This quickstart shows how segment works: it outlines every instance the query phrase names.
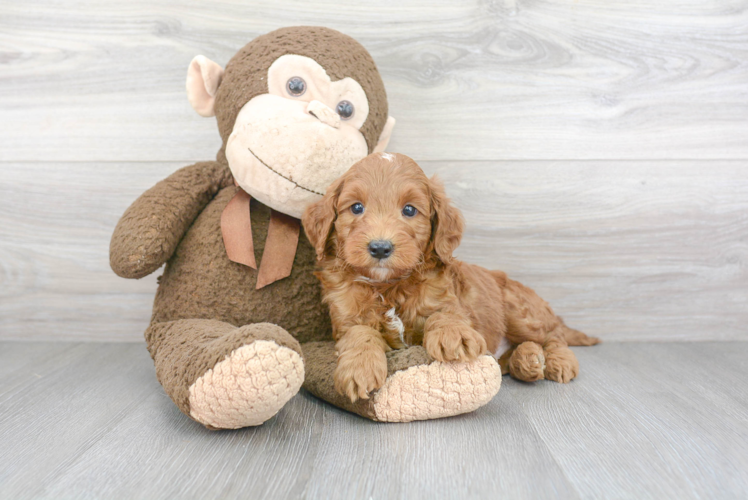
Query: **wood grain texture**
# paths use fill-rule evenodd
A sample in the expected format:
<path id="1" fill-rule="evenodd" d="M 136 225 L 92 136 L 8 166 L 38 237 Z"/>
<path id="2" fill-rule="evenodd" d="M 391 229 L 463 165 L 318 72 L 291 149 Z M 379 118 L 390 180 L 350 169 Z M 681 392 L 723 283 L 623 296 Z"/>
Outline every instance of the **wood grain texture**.
<path id="1" fill-rule="evenodd" d="M 748 339 L 748 271 L 748 173 L 745 162 L 712 162 L 688 161 L 658 162 L 586 162 L 526 162 L 428 163 L 427 170 L 440 174 L 468 223 L 465 238 L 457 253 L 460 258 L 491 268 L 503 269 L 512 277 L 536 289 L 571 325 L 608 340 Z"/>
<path id="2" fill-rule="evenodd" d="M 144 346 L 135 344 L 78 344 L 62 351 L 57 355 L 23 366 L 8 376 L 3 377 L 0 393 L 0 435 L 4 444 L 0 449 L 0 497 L 7 498 L 39 496 L 48 480 L 67 468 L 87 449 L 127 415 L 146 395 L 160 389 L 148 367 L 148 356 Z M 11 442 L 22 442 L 24 446 L 10 446 Z M 3 351 L 1 360 L 9 356 Z"/>
<path id="3" fill-rule="evenodd" d="M 255 498 L 358 499 L 505 498 L 739 499 L 748 487 L 748 404 L 744 374 L 748 364 L 748 343 L 609 343 L 591 348 L 575 348 L 582 365 L 580 377 L 567 386 L 545 381 L 527 385 L 505 377 L 501 390 L 489 405 L 471 414 L 443 420 L 397 424 L 377 424 L 327 405 L 302 391 L 278 415 L 260 427 L 231 431 L 211 432 L 180 414 L 158 385 L 145 348 L 129 344 L 16 343 L 0 341 L 0 368 L 24 355 L 32 361 L 0 375 L 0 497 L 18 499 L 43 498 Z"/>
<path id="4" fill-rule="evenodd" d="M 747 211 L 748 200 L 748 27 L 748 2 L 671 0 L 663 2 L 535 1 L 285 2 L 126 2 L 39 2 L 0 2 L 0 339 L 139 340 L 150 316 L 156 276 L 137 281 L 118 280 L 108 268 L 107 248 L 111 232 L 122 211 L 142 192 L 180 166 L 214 157 L 219 142 L 214 120 L 198 118 L 184 96 L 185 67 L 198 52 L 224 64 L 249 39 L 283 25 L 324 24 L 355 35 L 371 51 L 380 66 L 398 124 L 390 149 L 411 155 L 430 172 L 439 172 L 469 222 L 460 257 L 505 272 L 536 289 L 572 324 L 607 340 L 748 339 Z"/>
<path id="5" fill-rule="evenodd" d="M 499 492 L 511 492 L 511 498 L 543 498 L 551 491 L 559 498 L 577 498 L 577 493 L 571 486 L 563 471 L 518 407 L 496 397 L 491 404 L 473 413 L 456 418 L 421 422 L 411 425 L 372 424 L 333 408 L 325 413 L 324 429 L 313 471 L 305 492 L 308 498 L 343 498 L 432 499 L 495 498 Z"/>
<path id="6" fill-rule="evenodd" d="M 508 272 L 510 276 L 536 289 L 569 323 L 606 340 L 748 340 L 748 271 L 748 172 L 741 161 L 589 162 L 421 162 L 428 174 L 439 174 L 469 223 L 457 255 L 464 260 Z M 150 317 L 157 273 L 140 281 L 118 279 L 108 267 L 108 240 L 119 216 L 140 193 L 181 165 L 174 163 L 76 163 L 70 164 L 0 163 L 0 339 L 140 340 Z"/>
<path id="7" fill-rule="evenodd" d="M 442 0 L 326 2 L 255 0 L 251 2 L 176 0 L 114 2 L 41 0 L 36 2 L 6 1 L 0 7 L 0 161 L 195 161 L 213 158 L 219 142 L 214 120 L 199 119 L 186 102 L 184 84 L 188 62 L 201 53 L 224 65 L 237 49 L 258 35 L 286 25 L 327 25 L 355 36 L 371 51 L 381 70 L 389 94 L 392 114 L 399 120 L 391 148 L 423 160 L 496 159 L 748 159 L 748 3 L 741 0 L 681 0 L 620 2 L 551 0 L 462 1 Z"/>
<path id="8" fill-rule="evenodd" d="M 510 386 L 504 395 L 522 408 L 557 460 L 562 463 L 567 477 L 583 498 L 742 498 L 748 488 L 748 428 L 748 401 L 745 396 L 748 386 L 742 373 L 748 368 L 746 343 L 639 344 L 601 344 L 599 349 L 575 349 L 580 361 L 581 375 L 574 383 L 564 386 L 537 384 L 525 387 Z"/>
<path id="9" fill-rule="evenodd" d="M 553 498 L 742 498 L 748 486 L 747 342 L 680 343 L 675 340 L 748 340 L 748 2 L 743 0 L 626 2 L 548 0 L 272 1 L 10 1 L 0 2 L 0 498 Z M 331 407 L 302 392 L 263 427 L 212 433 L 180 414 L 158 384 L 142 340 L 156 287 L 155 275 L 136 281 L 117 278 L 108 267 L 108 242 L 117 219 L 138 195 L 179 167 L 214 157 L 220 143 L 214 120 L 198 118 L 187 103 L 183 84 L 189 60 L 201 53 L 224 65 L 237 49 L 256 36 L 279 27 L 299 24 L 331 26 L 355 37 L 369 49 L 382 72 L 397 125 L 389 150 L 412 155 L 430 173 L 439 173 L 469 223 L 458 257 L 504 271 L 537 290 L 571 324 L 608 341 L 594 348 L 577 349 L 582 375 L 571 384 L 524 384 L 505 378 L 501 392 L 489 405 L 472 414 L 446 420 L 397 425 L 375 424 Z M 10 342 L 6 339 L 132 341 L 137 343 Z M 610 343 L 616 340 L 669 340 L 665 343 Z"/>
<path id="10" fill-rule="evenodd" d="M 150 310 L 156 288 L 156 274 L 140 280 L 119 279 L 109 268 L 108 246 L 113 229 L 125 209 L 144 191 L 183 165 L 171 164 L 125 164 L 103 163 L 67 164 L 21 163 L 17 164 L 0 164 L 0 279 L 0 338 L 37 339 L 140 340 L 150 318 Z"/>
<path id="11" fill-rule="evenodd" d="M 111 427 L 105 437 L 96 441 L 67 468 L 37 489 L 39 496 L 51 499 L 82 495 L 92 498 L 123 498 L 127 497 L 199 499 L 212 498 L 299 498 L 312 473 L 322 428 L 322 403 L 311 404 L 298 396 L 286 405 L 277 416 L 263 426 L 236 431 L 212 432 L 182 415 L 160 389 L 141 401 L 129 416 Z"/>

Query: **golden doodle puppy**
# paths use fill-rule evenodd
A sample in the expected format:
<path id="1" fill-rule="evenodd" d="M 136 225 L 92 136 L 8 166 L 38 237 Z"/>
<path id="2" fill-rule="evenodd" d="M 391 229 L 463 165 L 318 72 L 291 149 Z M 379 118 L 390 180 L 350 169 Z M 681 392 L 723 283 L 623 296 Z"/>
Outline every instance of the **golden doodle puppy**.
<path id="1" fill-rule="evenodd" d="M 460 211 L 451 204 L 441 183 L 435 178 L 429 179 L 412 158 L 399 154 L 375 153 L 361 160 L 328 188 L 323 199 L 307 207 L 302 220 L 309 240 L 315 248 L 320 266 L 316 273 L 322 284 L 324 301 L 329 305 L 338 357 L 334 378 L 336 390 L 354 401 L 381 387 L 387 376 L 386 351 L 420 343 L 433 359 L 445 362 L 469 361 L 488 352 L 499 360 L 503 372 L 525 381 L 544 379 L 567 383 L 578 375 L 578 360 L 567 345 L 593 345 L 600 341 L 567 326 L 533 290 L 508 278 L 502 271 L 492 271 L 454 259 L 452 255 L 460 243 L 464 225 Z"/>

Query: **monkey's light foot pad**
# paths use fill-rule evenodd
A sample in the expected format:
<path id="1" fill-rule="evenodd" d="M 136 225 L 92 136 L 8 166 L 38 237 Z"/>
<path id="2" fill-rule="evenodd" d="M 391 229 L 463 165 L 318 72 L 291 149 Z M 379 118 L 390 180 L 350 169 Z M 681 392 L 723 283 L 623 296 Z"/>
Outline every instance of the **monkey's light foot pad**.
<path id="1" fill-rule="evenodd" d="M 473 363 L 452 363 L 434 362 L 427 365 L 414 366 L 397 372 L 388 377 L 386 383 L 373 397 L 373 408 L 376 420 L 388 422 L 404 422 L 447 417 L 471 412 L 488 403 L 499 391 L 502 377 L 500 368 L 495 359 L 489 356 L 482 356 Z"/>
<path id="2" fill-rule="evenodd" d="M 263 340 L 238 348 L 192 384 L 189 390 L 190 415 L 208 427 L 219 429 L 235 429 L 243 427 L 260 425 L 272 417 L 299 391 L 304 379 L 304 365 L 301 356 L 292 349 L 280 346 L 274 342 Z"/>

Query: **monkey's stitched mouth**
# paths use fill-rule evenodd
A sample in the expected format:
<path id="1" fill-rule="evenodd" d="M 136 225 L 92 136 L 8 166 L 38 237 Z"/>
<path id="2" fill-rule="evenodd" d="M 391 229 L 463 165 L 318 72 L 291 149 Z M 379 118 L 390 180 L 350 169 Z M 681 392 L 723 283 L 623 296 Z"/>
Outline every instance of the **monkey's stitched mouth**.
<path id="1" fill-rule="evenodd" d="M 285 180 L 293 184 L 299 188 L 309 192 L 320 196 L 324 196 L 324 193 L 320 193 L 318 192 L 303 186 L 285 176 L 274 169 L 268 165 L 257 155 L 248 147 L 248 150 L 260 163 L 271 171 Z"/>

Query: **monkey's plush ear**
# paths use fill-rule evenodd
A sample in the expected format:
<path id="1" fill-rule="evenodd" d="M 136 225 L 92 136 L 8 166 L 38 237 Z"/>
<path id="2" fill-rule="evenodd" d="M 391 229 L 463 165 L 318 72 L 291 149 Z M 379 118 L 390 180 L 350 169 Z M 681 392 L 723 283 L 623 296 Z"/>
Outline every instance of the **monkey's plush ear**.
<path id="1" fill-rule="evenodd" d="M 224 69 L 216 63 L 201 55 L 197 55 L 191 62 L 188 69 L 186 84 L 188 99 L 193 108 L 199 114 L 204 117 L 210 117 L 215 115 L 214 109 L 215 95 L 224 73 Z"/>
<path id="2" fill-rule="evenodd" d="M 435 176 L 429 180 L 429 185 L 431 193 L 432 217 L 432 238 L 433 250 L 442 262 L 447 263 L 451 261 L 454 250 L 459 246 L 464 229 L 464 220 L 460 211 L 452 205 L 445 192 L 444 186 L 438 178 Z"/>
<path id="3" fill-rule="evenodd" d="M 377 143 L 373 150 L 373 153 L 381 152 L 385 151 L 390 139 L 393 129 L 395 125 L 396 121 L 392 116 L 388 116 L 387 120 Z"/>
<path id="4" fill-rule="evenodd" d="M 337 216 L 336 208 L 337 202 L 343 183 L 343 178 L 341 177 L 328 187 L 326 193 L 322 199 L 308 206 L 302 216 L 302 224 L 308 239 L 315 249 L 316 254 L 318 261 L 324 258 L 328 240 Z"/>

